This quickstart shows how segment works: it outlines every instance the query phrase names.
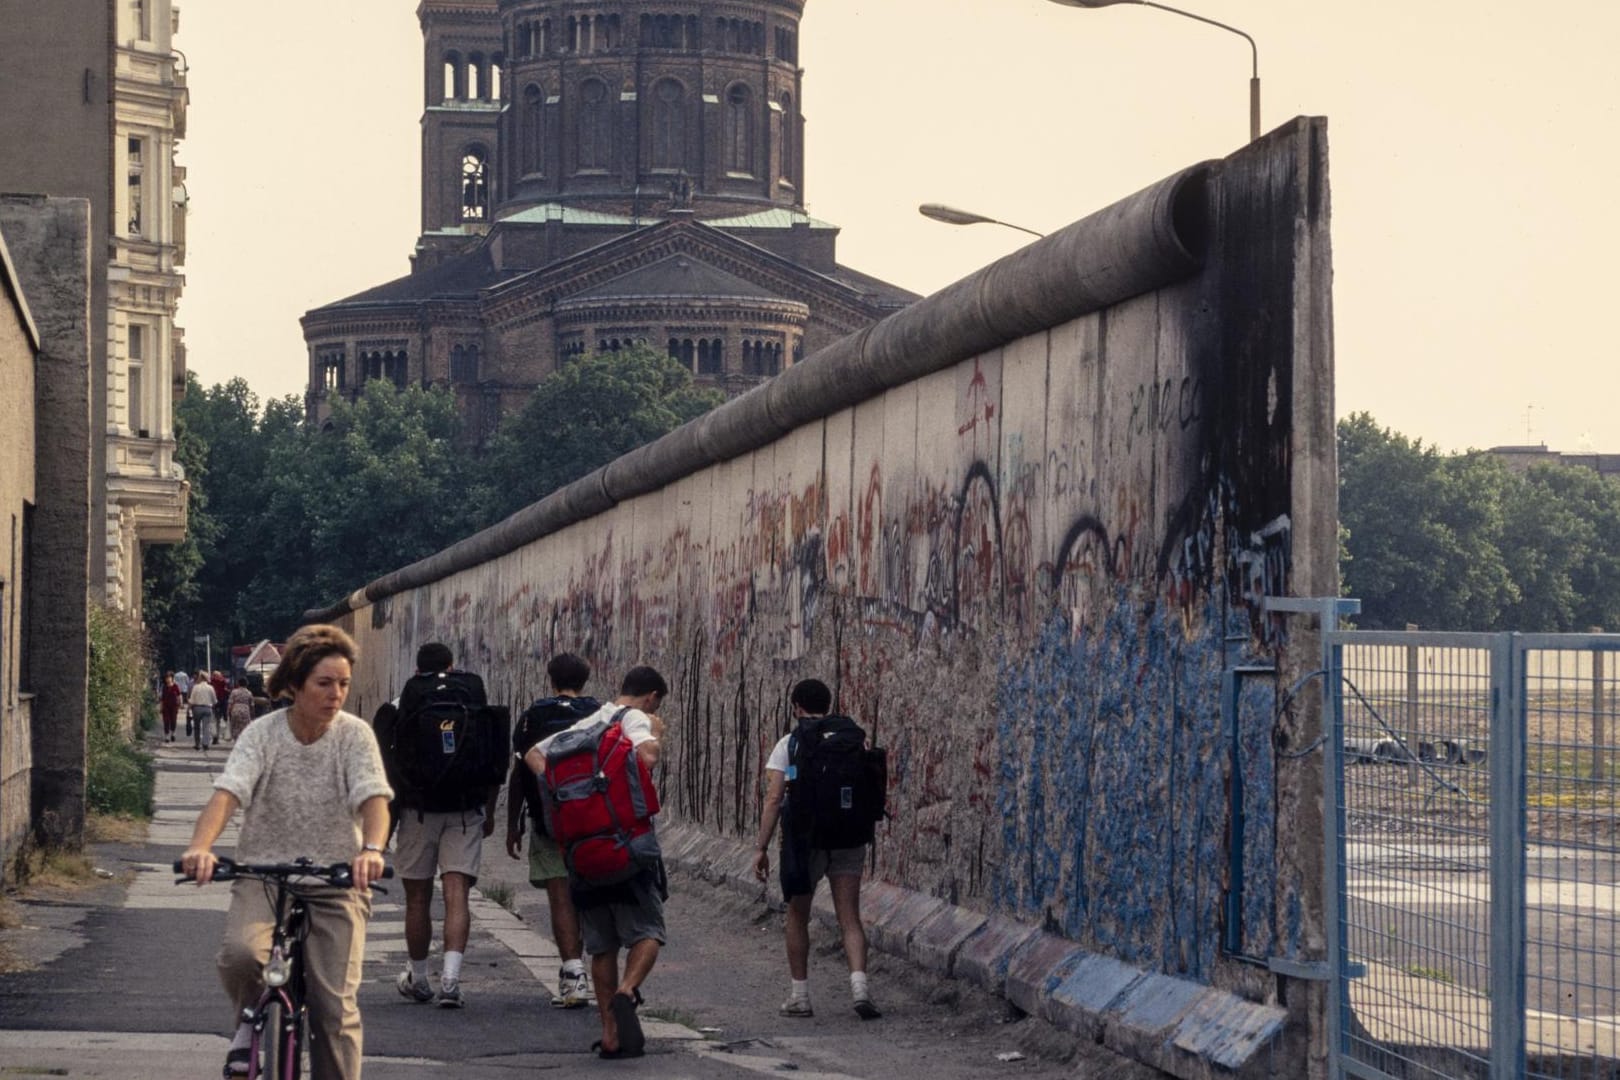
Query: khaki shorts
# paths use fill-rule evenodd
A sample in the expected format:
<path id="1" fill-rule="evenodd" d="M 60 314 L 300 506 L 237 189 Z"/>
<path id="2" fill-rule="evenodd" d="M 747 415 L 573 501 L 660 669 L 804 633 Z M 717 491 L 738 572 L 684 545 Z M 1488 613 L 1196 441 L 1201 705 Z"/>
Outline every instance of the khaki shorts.
<path id="1" fill-rule="evenodd" d="M 566 863 L 558 845 L 554 839 L 537 831 L 531 823 L 529 834 L 529 880 L 535 887 L 544 887 L 550 880 L 567 879 Z"/>
<path id="2" fill-rule="evenodd" d="M 395 839 L 395 871 L 400 878 L 410 880 L 430 880 L 445 873 L 460 873 L 476 882 L 482 852 L 484 815 L 481 809 L 451 812 L 423 812 L 410 808 L 401 808 L 399 824 Z"/>
<path id="3" fill-rule="evenodd" d="M 867 849 L 864 845 L 856 848 L 815 850 L 810 853 L 809 874 L 812 890 L 823 877 L 830 879 L 836 877 L 860 877 L 863 872 Z"/>

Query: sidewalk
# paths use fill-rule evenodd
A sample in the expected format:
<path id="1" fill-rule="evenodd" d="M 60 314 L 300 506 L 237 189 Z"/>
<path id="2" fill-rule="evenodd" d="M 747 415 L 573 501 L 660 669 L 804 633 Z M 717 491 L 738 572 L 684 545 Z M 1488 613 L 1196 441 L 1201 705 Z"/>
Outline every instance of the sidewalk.
<path id="1" fill-rule="evenodd" d="M 498 833 L 486 843 L 483 886 L 510 888 L 521 918 L 474 891 L 473 930 L 463 974 L 469 1007 L 452 1011 L 406 1002 L 393 984 L 404 962 L 403 901 L 397 884 L 375 898 L 360 1002 L 365 1024 L 366 1076 L 372 1080 L 482 1080 L 540 1069 L 584 1069 L 603 1075 L 726 1078 L 790 1071 L 804 1080 L 829 1080 L 914 1074 L 964 1078 L 1011 1066 L 1022 1076 L 1158 1076 L 1117 1059 L 1076 1072 L 1073 1041 L 1033 1021 L 1004 1024 L 1005 1007 L 956 983 L 918 977 L 899 961 L 875 956 L 870 970 L 886 1019 L 864 1025 L 847 1010 L 847 983 L 836 937 L 814 931 L 812 971 L 818 1014 L 810 1021 L 779 1018 L 775 1007 L 786 986 L 779 917 L 701 883 L 676 878 L 668 913 L 671 939 L 648 985 L 643 1020 L 650 1041 L 647 1059 L 603 1063 L 588 1052 L 599 1031 L 596 1009 L 558 1010 L 549 1006 L 559 962 L 546 930 L 544 895 L 526 882 L 526 862 L 504 854 L 504 808 Z M 93 858 L 115 878 L 83 895 L 24 904 L 25 930 L 10 932 L 6 942 L 37 966 L 33 971 L 0 976 L 0 1074 L 139 1079 L 218 1076 L 231 1024 L 213 969 L 228 899 L 227 887 L 176 885 L 171 863 L 179 856 L 225 756 L 223 746 L 204 756 L 179 743 L 159 746 L 156 813 L 144 844 L 97 844 Z M 235 841 L 234 825 L 217 847 L 228 852 Z M 1000 1052 L 1024 1055 L 1012 1063 L 998 1061 Z"/>

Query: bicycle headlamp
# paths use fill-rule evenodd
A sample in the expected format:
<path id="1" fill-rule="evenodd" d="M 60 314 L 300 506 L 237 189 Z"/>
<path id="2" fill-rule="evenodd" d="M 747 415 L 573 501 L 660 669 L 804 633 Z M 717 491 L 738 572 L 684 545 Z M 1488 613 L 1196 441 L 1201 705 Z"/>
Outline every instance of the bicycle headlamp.
<path id="1" fill-rule="evenodd" d="M 290 967 L 285 957 L 279 951 L 272 954 L 263 971 L 264 981 L 269 987 L 281 987 L 287 982 L 290 975 Z"/>

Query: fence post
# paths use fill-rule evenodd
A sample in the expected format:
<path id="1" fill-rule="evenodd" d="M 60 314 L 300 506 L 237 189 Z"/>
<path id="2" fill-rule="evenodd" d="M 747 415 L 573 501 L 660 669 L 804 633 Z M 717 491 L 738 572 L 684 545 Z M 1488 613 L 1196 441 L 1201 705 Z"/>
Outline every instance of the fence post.
<path id="1" fill-rule="evenodd" d="M 1525 1065 L 1526 956 L 1525 952 L 1526 774 L 1527 704 L 1524 689 L 1523 653 L 1517 634 L 1496 634 L 1491 657 L 1492 702 L 1490 743 L 1487 761 L 1490 775 L 1490 940 L 1491 1080 L 1519 1080 Z"/>
<path id="2" fill-rule="evenodd" d="M 1418 725 L 1419 673 L 1419 647 L 1415 644 L 1406 646 L 1406 706 L 1407 730 L 1406 745 L 1408 786 L 1420 783 L 1419 753 L 1420 741 Z M 1416 633 L 1419 628 L 1417 624 L 1407 623 L 1406 628 L 1407 633 Z"/>
<path id="3" fill-rule="evenodd" d="M 1606 778 L 1606 727 L 1604 682 L 1605 674 L 1604 651 L 1594 648 L 1592 655 L 1592 737 L 1593 751 L 1591 777 L 1595 782 Z M 1591 633 L 1602 633 L 1602 627 L 1592 627 Z"/>

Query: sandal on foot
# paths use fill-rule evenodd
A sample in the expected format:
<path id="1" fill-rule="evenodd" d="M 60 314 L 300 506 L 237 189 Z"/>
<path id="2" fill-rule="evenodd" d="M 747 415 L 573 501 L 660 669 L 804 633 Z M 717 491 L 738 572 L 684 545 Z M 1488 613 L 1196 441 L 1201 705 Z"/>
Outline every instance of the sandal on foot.
<path id="1" fill-rule="evenodd" d="M 600 1039 L 592 1044 L 591 1050 L 596 1053 L 599 1058 L 607 1060 L 615 1060 L 641 1057 L 645 1055 L 644 1049 L 638 1049 L 632 1052 L 623 1047 L 610 1051 L 603 1048 Z"/>
<path id="2" fill-rule="evenodd" d="M 250 1048 L 242 1047 L 228 1050 L 222 1073 L 223 1080 L 234 1080 L 238 1078 L 247 1076 L 250 1070 L 250 1063 L 251 1053 Z"/>
<path id="3" fill-rule="evenodd" d="M 622 991 L 615 993 L 610 1003 L 610 1010 L 618 1029 L 619 1039 L 619 1056 L 640 1056 L 644 1049 L 645 1039 L 636 1011 L 639 995 L 637 991 L 632 991 L 635 997 Z"/>

